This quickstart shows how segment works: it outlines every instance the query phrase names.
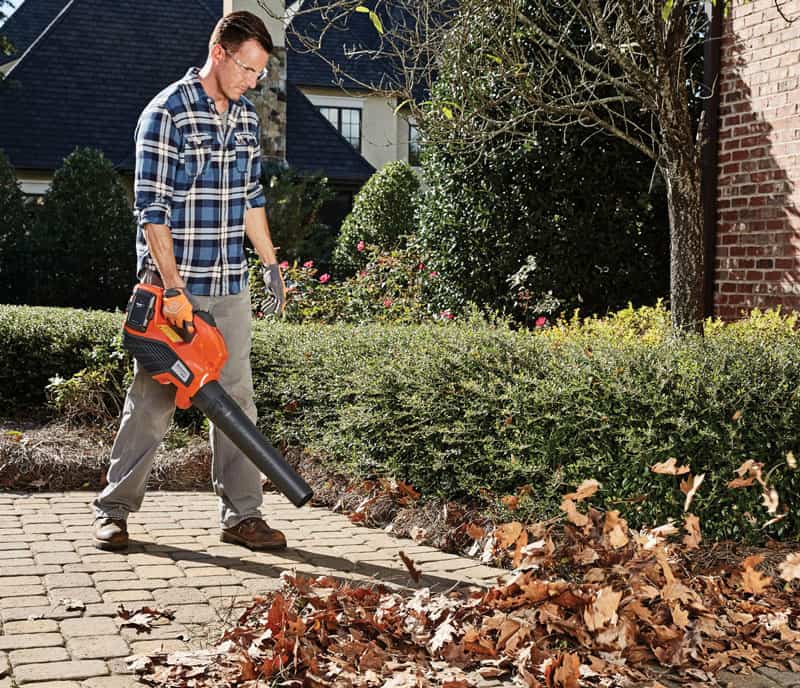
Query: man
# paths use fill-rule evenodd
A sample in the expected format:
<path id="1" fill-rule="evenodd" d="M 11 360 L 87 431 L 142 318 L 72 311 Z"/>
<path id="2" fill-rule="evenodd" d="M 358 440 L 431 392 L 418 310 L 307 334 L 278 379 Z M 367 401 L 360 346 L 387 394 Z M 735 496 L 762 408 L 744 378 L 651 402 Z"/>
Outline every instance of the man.
<path id="1" fill-rule="evenodd" d="M 254 107 L 243 95 L 265 77 L 273 42 L 261 19 L 248 12 L 233 12 L 220 19 L 212 33 L 207 61 L 201 69 L 191 68 L 185 76 L 159 93 L 141 113 L 136 131 L 135 211 L 138 217 L 137 266 L 139 281 L 165 287 L 163 315 L 178 328 L 191 323 L 193 310 L 210 311 L 225 339 L 229 354 L 219 382 L 252 420 L 256 419 L 250 362 L 251 318 L 244 240 L 245 233 L 263 262 L 265 282 L 280 312 L 285 302 L 285 288 L 269 232 L 260 177 L 260 126 Z M 126 398 L 122 418 L 112 451 L 107 486 L 94 500 L 96 547 L 106 550 L 123 549 L 128 545 L 127 514 L 140 508 L 155 453 L 169 427 L 174 411 L 174 387 L 157 383 L 135 363 L 133 381 Z M 221 540 L 254 549 L 279 549 L 287 546 L 283 533 L 268 527 L 261 516 L 262 484 L 260 472 L 222 433 L 211 427 L 213 489 L 220 499 Z"/>

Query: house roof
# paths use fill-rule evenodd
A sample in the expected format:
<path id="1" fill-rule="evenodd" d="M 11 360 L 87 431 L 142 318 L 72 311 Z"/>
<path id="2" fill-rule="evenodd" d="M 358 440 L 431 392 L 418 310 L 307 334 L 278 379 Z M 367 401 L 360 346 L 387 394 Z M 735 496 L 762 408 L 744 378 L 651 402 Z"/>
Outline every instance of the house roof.
<path id="1" fill-rule="evenodd" d="M 205 61 L 207 39 L 217 18 L 201 0 L 128 0 L 111 3 L 104 0 L 72 0 L 30 51 L 8 74 L 0 101 L 0 144 L 15 167 L 50 170 L 59 167 L 63 159 L 79 145 L 100 148 L 116 167 L 133 169 L 133 135 L 138 116 L 149 100 L 167 84 L 182 77 L 187 67 Z M 169 25 L 169 32 L 158 28 Z"/>
<path id="2" fill-rule="evenodd" d="M 309 173 L 323 172 L 329 178 L 341 180 L 366 180 L 375 170 L 331 124 L 294 84 L 287 83 L 287 163 L 302 172 Z M 313 146 L 308 145 L 308 141 L 314 141 Z"/>
<path id="3" fill-rule="evenodd" d="M 66 4 L 66 0 L 28 0 L 22 3 L 2 25 L 2 34 L 7 37 L 14 47 L 14 52 L 9 55 L 0 55 L 0 66 L 19 57 L 24 51 L 42 32 L 57 15 Z"/>
<path id="4" fill-rule="evenodd" d="M 333 0 L 304 0 L 299 10 L 292 19 L 286 34 L 288 79 L 301 86 L 360 88 L 365 84 L 373 88 L 387 88 L 391 85 L 393 69 L 390 61 L 385 58 L 372 58 L 369 53 L 373 53 L 381 47 L 381 37 L 367 13 L 352 12 L 331 26 L 325 8 Z M 304 39 L 315 39 L 322 34 L 322 40 L 318 50 L 310 51 L 304 44 Z M 378 14 L 385 25 L 390 19 L 386 14 L 389 10 L 388 4 L 382 4 Z M 364 54 L 349 55 L 352 51 L 368 53 Z M 341 66 L 341 71 L 337 71 L 331 64 Z"/>
<path id="5" fill-rule="evenodd" d="M 41 4 L 40 21 L 46 25 L 45 32 L 29 42 L 36 41 L 31 50 L 16 64 L 0 87 L 0 146 L 17 169 L 55 170 L 77 146 L 99 147 L 119 170 L 134 170 L 134 131 L 139 114 L 152 97 L 168 84 L 182 77 L 190 65 L 202 65 L 206 58 L 208 37 L 222 12 L 222 0 L 121 0 L 111 3 L 106 0 L 61 0 L 61 9 L 50 7 L 57 19 L 44 20 L 44 5 L 55 0 L 26 0 L 9 22 L 27 6 Z M 287 108 L 287 156 L 289 164 L 309 171 L 310 158 L 323 163 L 323 172 L 332 179 L 366 179 L 373 169 L 295 88 L 292 93 Z M 315 155 L 308 156 L 311 141 Z M 320 157 L 319 152 L 337 152 Z M 34 11 L 27 20 L 32 26 Z"/>

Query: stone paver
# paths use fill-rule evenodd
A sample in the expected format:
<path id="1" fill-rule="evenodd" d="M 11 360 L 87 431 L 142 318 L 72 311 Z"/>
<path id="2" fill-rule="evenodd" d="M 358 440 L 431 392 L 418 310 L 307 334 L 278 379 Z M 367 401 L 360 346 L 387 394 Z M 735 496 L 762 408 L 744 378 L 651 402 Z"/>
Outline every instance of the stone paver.
<path id="1" fill-rule="evenodd" d="M 131 545 L 127 553 L 101 552 L 93 547 L 90 503 L 95 494 L 87 492 L 43 494 L 0 493 L 0 688 L 133 688 L 140 685 L 123 659 L 131 654 L 192 649 L 212 644 L 253 596 L 280 589 L 282 571 L 333 576 L 359 584 L 383 582 L 394 588 L 410 590 L 426 587 L 441 591 L 460 585 L 492 585 L 507 572 L 378 531 L 354 526 L 346 517 L 315 506 L 295 510 L 281 495 L 265 494 L 264 515 L 270 524 L 285 531 L 291 547 L 284 552 L 257 553 L 219 541 L 216 498 L 209 492 L 149 492 L 141 511 L 130 516 Z M 131 611 L 147 605 L 174 610 L 175 620 L 157 622 L 147 635 L 124 626 L 117 613 L 120 605 Z M 800 675 L 763 668 L 749 677 L 720 678 L 736 681 L 737 688 L 800 688 Z M 398 554 L 401 550 L 414 560 L 423 577 L 419 584 L 412 582 Z M 75 598 L 86 603 L 86 610 L 67 612 L 60 601 Z"/>
<path id="2" fill-rule="evenodd" d="M 67 679 L 84 679 L 108 674 L 109 670 L 105 662 L 101 660 L 81 660 L 77 661 L 70 661 L 22 665 L 14 668 L 14 679 L 19 685 L 40 681 L 51 681 Z"/>

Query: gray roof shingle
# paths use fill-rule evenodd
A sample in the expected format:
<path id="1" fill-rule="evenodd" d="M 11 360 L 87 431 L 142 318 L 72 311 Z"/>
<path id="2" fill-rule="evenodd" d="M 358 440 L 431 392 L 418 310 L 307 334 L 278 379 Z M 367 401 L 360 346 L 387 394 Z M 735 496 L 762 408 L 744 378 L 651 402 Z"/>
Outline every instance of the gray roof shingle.
<path id="1" fill-rule="evenodd" d="M 169 83 L 182 77 L 190 65 L 202 65 L 206 58 L 208 37 L 222 11 L 222 0 L 91 0 L 57 0 L 30 0 L 26 0 L 7 23 L 20 16 L 15 31 L 21 44 L 35 40 L 33 25 L 51 26 L 30 52 L 11 70 L 6 81 L 0 84 L 0 146 L 17 169 L 55 170 L 78 145 L 100 148 L 118 169 L 130 171 L 134 168 L 133 134 L 138 116 L 149 100 Z M 374 170 L 296 88 L 289 84 L 287 110 L 287 157 L 289 164 L 305 171 L 320 170 L 332 179 L 365 180 Z M 66 8 L 55 23 L 52 18 Z M 286 58 L 290 65 L 294 54 Z"/>

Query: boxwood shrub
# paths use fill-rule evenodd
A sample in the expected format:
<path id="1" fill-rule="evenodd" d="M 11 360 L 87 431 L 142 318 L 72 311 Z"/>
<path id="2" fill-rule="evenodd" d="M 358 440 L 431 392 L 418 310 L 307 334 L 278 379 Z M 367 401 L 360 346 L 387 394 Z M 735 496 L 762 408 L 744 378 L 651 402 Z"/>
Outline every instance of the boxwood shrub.
<path id="1" fill-rule="evenodd" d="M 256 323 L 252 358 L 261 428 L 271 439 L 305 447 L 353 476 L 381 474 L 409 481 L 427 495 L 490 500 L 508 494 L 521 494 L 518 517 L 545 518 L 559 513 L 560 495 L 586 478 L 597 478 L 604 486 L 594 503 L 621 510 L 634 526 L 659 524 L 682 515 L 684 499 L 678 477 L 652 473 L 650 466 L 673 457 L 705 477 L 690 510 L 700 517 L 706 538 L 796 538 L 800 532 L 800 474 L 786 454 L 800 455 L 800 337 L 793 318 L 755 312 L 749 319 L 732 325 L 708 323 L 705 337 L 672 338 L 664 309 L 625 310 L 607 319 L 561 322 L 540 330 L 518 331 L 476 319 L 411 326 Z M 52 375 L 70 376 L 93 361 L 119 328 L 119 316 L 58 310 L 0 307 L 0 333 L 3 339 L 0 397 L 5 405 L 43 401 L 42 389 Z M 726 486 L 746 459 L 762 462 L 769 484 L 777 490 L 786 517 L 764 529 L 768 515 L 757 486 L 735 490 Z"/>

